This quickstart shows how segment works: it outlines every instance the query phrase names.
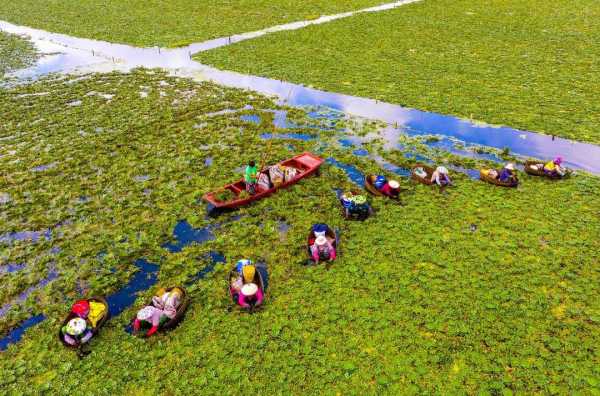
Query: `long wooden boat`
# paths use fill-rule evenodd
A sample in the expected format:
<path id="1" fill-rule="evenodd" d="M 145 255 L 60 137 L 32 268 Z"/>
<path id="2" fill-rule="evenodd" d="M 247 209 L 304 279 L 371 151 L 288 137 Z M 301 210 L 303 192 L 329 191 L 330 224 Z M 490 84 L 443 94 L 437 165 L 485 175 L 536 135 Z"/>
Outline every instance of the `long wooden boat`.
<path id="1" fill-rule="evenodd" d="M 336 251 L 336 257 L 337 257 L 339 241 L 338 240 L 338 236 L 334 230 L 327 226 L 327 229 L 325 235 Z M 316 239 L 312 226 L 307 238 L 306 248 L 309 260 L 314 262 L 312 255 L 311 248 L 312 245 Z"/>
<path id="2" fill-rule="evenodd" d="M 268 189 L 262 189 L 258 186 L 255 194 L 243 197 L 239 196 L 247 188 L 243 178 L 235 183 L 229 184 L 218 190 L 207 193 L 203 196 L 203 199 L 213 205 L 215 209 L 230 209 L 240 207 L 269 196 L 279 189 L 285 188 L 296 183 L 306 177 L 317 173 L 324 160 L 321 158 L 309 152 L 305 152 L 290 159 L 283 161 L 277 164 L 287 167 L 294 167 L 297 171 L 297 175 L 292 179 L 284 182 L 278 186 L 274 186 Z M 226 201 L 219 200 L 215 195 L 226 190 L 233 194 L 234 198 Z"/>
<path id="3" fill-rule="evenodd" d="M 90 341 L 97 335 L 99 331 L 103 326 L 109 318 L 109 307 L 107 302 L 104 297 L 95 296 L 88 299 L 87 298 L 88 302 L 94 301 L 103 304 L 105 307 L 104 316 L 98 320 L 95 327 L 92 328 L 93 335 Z M 78 317 L 78 315 L 71 311 L 70 311 L 59 329 L 58 336 L 63 345 L 66 347 L 74 349 L 78 349 L 84 344 L 78 344 L 72 345 L 65 341 L 64 336 L 62 329 L 72 319 Z"/>
<path id="4" fill-rule="evenodd" d="M 492 177 L 486 172 L 490 170 L 488 169 L 481 169 L 480 172 L 480 178 L 481 180 L 489 183 L 492 184 L 504 187 L 508 187 L 513 188 L 518 186 L 519 182 L 515 175 L 515 177 L 514 181 L 508 182 L 503 182 L 498 179 Z"/>
<path id="5" fill-rule="evenodd" d="M 191 301 L 189 296 L 185 289 L 181 286 L 175 286 L 164 289 L 167 292 L 169 292 L 176 288 L 180 289 L 182 291 L 182 295 L 181 300 L 174 317 L 168 321 L 159 326 L 157 332 L 161 332 L 167 330 L 175 328 L 179 324 L 183 318 L 189 306 Z M 136 333 L 134 330 L 134 334 L 140 336 L 145 336 L 147 328 L 145 329 L 141 328 Z M 153 305 L 152 299 L 150 299 L 146 305 L 148 306 Z"/>
<path id="6" fill-rule="evenodd" d="M 398 200 L 398 202 L 400 198 L 399 194 L 398 196 L 389 196 L 381 192 L 375 187 L 374 183 L 377 176 L 375 175 L 368 175 L 365 179 L 365 189 L 370 193 L 376 196 L 386 197 L 393 200 Z"/>
<path id="7" fill-rule="evenodd" d="M 434 170 L 432 167 L 422 164 L 416 164 L 418 165 L 414 165 L 411 169 L 411 177 L 414 181 L 427 185 L 431 185 L 435 184 L 431 180 Z M 416 169 L 419 169 L 417 168 L 422 168 L 426 173 L 427 174 L 425 178 L 421 177 L 416 174 Z"/>
<path id="8" fill-rule="evenodd" d="M 524 169 L 527 174 L 535 176 L 539 176 L 546 177 L 550 179 L 557 180 L 565 178 L 569 176 L 573 172 L 568 168 L 564 176 L 557 175 L 553 175 L 546 173 L 543 169 L 544 165 L 541 161 L 529 160 L 525 164 Z M 536 165 L 538 167 L 532 167 Z"/>

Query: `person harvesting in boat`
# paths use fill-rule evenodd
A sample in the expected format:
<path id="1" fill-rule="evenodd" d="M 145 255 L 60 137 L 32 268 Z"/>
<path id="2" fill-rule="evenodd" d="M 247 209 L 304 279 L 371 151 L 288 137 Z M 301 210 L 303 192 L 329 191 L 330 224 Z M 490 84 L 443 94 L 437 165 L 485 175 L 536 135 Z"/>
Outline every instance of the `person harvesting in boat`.
<path id="1" fill-rule="evenodd" d="M 336 257 L 336 251 L 332 244 L 325 235 L 318 235 L 316 238 L 314 243 L 311 247 L 311 252 L 312 258 L 317 265 L 321 260 L 326 261 L 334 261 Z"/>
<path id="2" fill-rule="evenodd" d="M 238 275 L 232 277 L 230 286 L 230 290 L 233 301 L 243 308 L 252 308 L 250 307 L 261 305 L 264 298 L 264 294 L 261 288 L 257 286 L 258 281 L 257 276 L 256 266 L 249 260 L 244 259 L 239 261 L 236 265 L 236 270 L 234 273 Z"/>
<path id="3" fill-rule="evenodd" d="M 70 320 L 62 329 L 63 335 L 63 339 L 69 344 L 74 346 L 86 343 L 92 338 L 93 332 L 91 327 L 84 318 L 77 317 Z"/>
<path id="4" fill-rule="evenodd" d="M 174 288 L 168 292 L 164 289 L 162 287 L 152 299 L 152 304 L 143 308 L 138 312 L 133 324 L 134 331 L 139 331 L 143 323 L 147 323 L 151 326 L 146 335 L 148 337 L 153 335 L 159 329 L 161 325 L 174 318 L 177 313 L 177 309 L 180 305 L 183 294 L 182 290 L 178 288 Z"/>
<path id="5" fill-rule="evenodd" d="M 340 196 L 340 200 L 344 209 L 344 213 L 347 218 L 351 216 L 356 216 L 360 218 L 367 218 L 371 212 L 371 208 L 367 200 L 366 196 L 358 193 L 352 192 L 346 192 Z"/>
<path id="6" fill-rule="evenodd" d="M 391 197 L 397 197 L 399 194 L 399 189 L 400 185 L 398 181 L 394 180 L 389 180 L 384 184 L 380 190 L 384 195 Z"/>
<path id="7" fill-rule="evenodd" d="M 246 167 L 245 172 L 244 180 L 246 185 L 246 190 L 252 195 L 256 193 L 256 188 L 258 177 L 258 172 L 255 161 L 251 160 Z"/>
<path id="8" fill-rule="evenodd" d="M 93 330 L 96 326 L 98 322 L 106 313 L 106 307 L 99 302 L 86 300 L 81 300 L 74 303 L 71 309 L 72 316 L 73 316 L 61 330 L 64 342 L 70 345 L 75 346 L 86 343 L 91 339 L 94 334 Z"/>
<path id="9" fill-rule="evenodd" d="M 549 161 L 549 162 L 545 164 L 543 169 L 546 174 L 553 177 L 557 177 L 559 176 L 561 177 L 565 175 L 566 171 L 561 165 L 562 163 L 562 157 L 558 157 L 553 160 L 554 161 Z"/>
<path id="10" fill-rule="evenodd" d="M 516 170 L 514 164 L 508 163 L 499 171 L 493 169 L 489 170 L 488 175 L 493 178 L 498 180 L 503 183 L 517 183 Z"/>
<path id="11" fill-rule="evenodd" d="M 498 178 L 498 180 L 504 183 L 515 182 L 516 182 L 516 175 L 515 168 L 514 164 L 510 163 L 507 163 L 499 173 Z"/>
<path id="12" fill-rule="evenodd" d="M 389 197 L 397 197 L 399 194 L 399 183 L 395 180 L 388 180 L 384 175 L 378 175 L 375 180 L 373 184 L 378 191 L 385 195 Z"/>
<path id="13" fill-rule="evenodd" d="M 443 188 L 452 185 L 452 182 L 448 174 L 448 169 L 443 166 L 438 166 L 434 172 L 433 173 L 431 179 L 431 183 L 433 184 L 434 183 L 438 185 Z"/>

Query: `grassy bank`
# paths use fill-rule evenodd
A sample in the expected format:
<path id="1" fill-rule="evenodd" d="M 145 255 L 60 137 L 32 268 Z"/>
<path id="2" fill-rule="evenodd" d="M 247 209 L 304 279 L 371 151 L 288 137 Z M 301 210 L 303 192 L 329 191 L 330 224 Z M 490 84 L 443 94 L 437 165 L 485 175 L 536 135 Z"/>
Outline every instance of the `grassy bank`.
<path id="1" fill-rule="evenodd" d="M 309 0 L 300 2 L 287 0 L 238 0 L 232 1 L 214 0 L 202 1 L 182 0 L 158 1 L 130 0 L 126 2 L 114 0 L 100 2 L 93 0 L 62 1 L 52 0 L 41 2 L 33 0 L 5 1 L 0 4 L 0 19 L 14 23 L 75 36 L 143 46 L 179 46 L 210 39 L 250 31 L 299 20 L 313 19 L 325 14 L 344 12 L 379 4 L 385 0 L 351 0 L 337 1 Z"/>
<path id="2" fill-rule="evenodd" d="M 0 245 L 1 262 L 25 262 L 25 271 L 2 275 L 1 303 L 12 302 L 17 294 L 43 277 L 53 262 L 61 276 L 29 298 L 25 305 L 13 309 L 0 325 L 4 332 L 27 315 L 42 312 L 50 318 L 27 332 L 23 340 L 0 354 L 0 387 L 9 394 L 34 394 L 46 390 L 58 393 L 174 394 L 191 390 L 201 393 L 317 394 L 528 393 L 588 393 L 597 388 L 600 311 L 598 260 L 600 224 L 597 218 L 599 179 L 581 175 L 559 183 L 524 176 L 522 186 L 515 190 L 501 189 L 455 174 L 457 186 L 445 196 L 404 180 L 406 207 L 382 200 L 373 201 L 377 215 L 363 223 L 342 221 L 333 189 L 353 186 L 339 168 L 324 166 L 320 178 L 311 178 L 239 212 L 243 217 L 214 231 L 217 239 L 170 254 L 163 247 L 178 220 L 187 219 L 195 228 L 209 224 L 197 199 L 205 192 L 239 176 L 239 165 L 268 151 L 271 162 L 307 149 L 354 165 L 365 172 L 382 172 L 374 162 L 339 146 L 334 130 L 319 131 L 320 140 L 262 140 L 260 134 L 272 130 L 274 103 L 255 94 L 166 77 L 158 72 L 138 71 L 130 75 L 112 74 L 51 81 L 0 91 L 0 116 L 7 121 L 0 126 L 0 193 L 5 197 L 0 219 L 8 231 L 55 229 L 53 239 Z M 136 258 L 144 257 L 160 265 L 159 284 L 181 283 L 207 264 L 204 254 L 213 250 L 221 251 L 229 261 L 190 287 L 193 302 L 182 325 L 169 334 L 141 341 L 123 331 L 136 308 L 112 319 L 92 344 L 92 353 L 81 361 L 59 344 L 56 333 L 61 317 L 82 288 L 85 295 L 112 293 L 129 279 Z M 230 265 L 240 257 L 265 258 L 272 276 L 264 310 L 251 316 L 228 310 L 224 279 Z M 324 267 L 303 267 L 305 237 L 311 224 L 320 220 L 341 229 L 341 257 L 328 272 Z M 375 126 L 346 124 L 352 134 L 373 133 Z M 288 114 L 299 124 L 315 123 L 296 109 Z M 239 119 L 241 114 L 261 116 L 257 124 Z M 283 220 L 291 227 L 283 234 L 276 225 Z M 314 135 L 316 130 L 304 126 L 297 131 Z M 378 150 L 380 144 L 373 142 L 368 150 Z M 138 299 L 138 307 L 151 290 Z"/>
<path id="3" fill-rule="evenodd" d="M 31 63 L 35 57 L 36 51 L 30 42 L 17 36 L 0 32 L 0 80 L 7 73 L 13 70 L 25 67 Z"/>
<path id="4" fill-rule="evenodd" d="M 436 0 L 408 5 L 389 12 L 358 16 L 293 32 L 285 32 L 241 43 L 199 55 L 199 60 L 222 68 L 311 85 L 322 89 L 378 99 L 416 108 L 596 143 L 600 143 L 600 105 L 596 97 L 600 87 L 600 46 L 596 45 L 600 37 L 600 25 L 594 22 L 600 17 L 600 3 L 592 0 L 527 1 L 511 0 L 476 1 L 472 0 Z"/>

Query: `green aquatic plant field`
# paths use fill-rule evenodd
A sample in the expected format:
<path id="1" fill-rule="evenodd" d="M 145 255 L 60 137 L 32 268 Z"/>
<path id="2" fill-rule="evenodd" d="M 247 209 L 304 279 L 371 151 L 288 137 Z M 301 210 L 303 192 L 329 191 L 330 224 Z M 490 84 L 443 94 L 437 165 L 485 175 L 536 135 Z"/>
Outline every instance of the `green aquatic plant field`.
<path id="1" fill-rule="evenodd" d="M 126 1 L 112 0 L 99 2 L 95 0 L 71 0 L 67 1 L 49 0 L 41 2 L 36 0 L 0 1 L 0 19 L 22 25 L 75 36 L 143 46 L 181 46 L 214 38 L 252 31 L 276 25 L 302 20 L 315 19 L 322 15 L 351 11 L 384 3 L 384 0 L 348 0 L 336 1 L 312 0 L 297 1 L 289 0 L 205 0 L 201 1 L 185 0 L 158 1 L 130 0 Z"/>
<path id="2" fill-rule="evenodd" d="M 0 32 L 0 81 L 5 74 L 11 71 L 28 66 L 32 62 L 36 55 L 36 52 L 31 43 L 15 35 Z"/>
<path id="3" fill-rule="evenodd" d="M 321 89 L 372 98 L 430 111 L 595 143 L 600 143 L 600 102 L 596 99 L 600 88 L 600 48 L 597 44 L 600 37 L 600 3 L 594 0 L 523 1 L 517 0 L 436 0 L 410 4 L 391 11 L 362 15 L 296 31 L 278 33 L 197 55 L 200 61 L 222 68 L 314 86 Z"/>
<path id="4" fill-rule="evenodd" d="M 369 157 L 358 157 L 336 143 L 339 128 L 359 136 L 377 134 L 377 124 L 342 120 L 321 131 L 308 127 L 313 121 L 300 109 L 289 110 L 288 118 L 303 126 L 295 132 L 319 134 L 320 140 L 262 140 L 259 134 L 283 132 L 272 127 L 273 110 L 283 110 L 258 94 L 168 77 L 159 71 L 136 70 L 131 74 L 112 74 L 48 79 L 0 91 L 0 140 L 0 193 L 4 197 L 0 220 L 7 231 L 42 230 L 59 224 L 53 240 L 0 245 L 1 262 L 25 262 L 28 268 L 18 273 L 1 274 L 0 305 L 14 300 L 17 294 L 43 277 L 52 262 L 61 275 L 0 321 L 2 334 L 30 313 L 43 313 L 50 318 L 27 331 L 23 340 L 0 353 L 0 389 L 7 394 L 71 393 L 102 394 L 256 393 L 261 394 L 567 394 L 599 393 L 600 277 L 598 270 L 600 179 L 580 173 L 560 183 L 524 176 L 518 189 L 501 189 L 455 174 L 456 186 L 443 195 L 402 178 L 404 206 L 374 198 L 375 216 L 364 222 L 344 222 L 332 188 L 353 188 L 343 170 L 324 164 L 320 177 L 313 177 L 238 212 L 243 218 L 215 229 L 216 239 L 172 254 L 163 249 L 178 219 L 187 219 L 195 228 L 231 218 L 228 214 L 217 220 L 206 219 L 200 195 L 240 176 L 240 165 L 252 158 L 275 162 L 307 149 L 352 165 L 367 173 L 383 172 Z M 78 284 L 87 295 L 111 293 L 125 283 L 135 269 L 133 261 L 142 257 L 160 265 L 159 284 L 180 284 L 207 264 L 204 254 L 214 250 L 222 252 L 228 261 L 189 288 L 193 301 L 184 321 L 173 332 L 146 340 L 136 339 L 123 331 L 136 307 L 110 320 L 92 344 L 92 353 L 81 361 L 58 343 L 56 332 L 69 303 L 76 299 Z M 224 279 L 231 265 L 242 256 L 265 260 L 270 270 L 270 284 L 264 309 L 250 316 L 230 309 Z M 305 238 L 312 222 L 325 222 L 341 230 L 341 256 L 330 269 L 305 266 Z M 381 152 L 384 142 L 374 139 L 366 147 L 390 159 L 402 157 L 400 151 Z M 240 120 L 241 114 L 261 116 L 258 124 Z M 285 233 L 278 230 L 280 220 L 291 226 Z M 153 290 L 138 297 L 138 308 Z"/>

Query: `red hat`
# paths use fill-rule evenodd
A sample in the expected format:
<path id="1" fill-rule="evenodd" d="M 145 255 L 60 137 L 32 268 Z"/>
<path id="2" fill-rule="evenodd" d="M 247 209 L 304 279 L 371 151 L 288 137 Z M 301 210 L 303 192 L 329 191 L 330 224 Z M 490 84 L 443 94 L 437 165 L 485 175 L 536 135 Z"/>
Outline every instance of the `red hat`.
<path id="1" fill-rule="evenodd" d="M 72 312 L 78 315 L 79 317 L 86 318 L 89 313 L 90 307 L 89 302 L 86 300 L 80 300 L 76 302 L 75 302 L 72 307 Z"/>

